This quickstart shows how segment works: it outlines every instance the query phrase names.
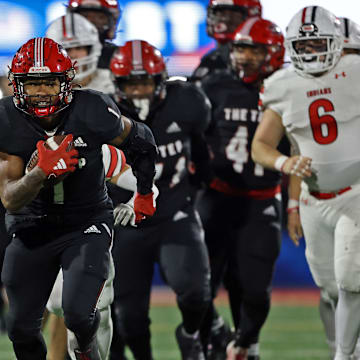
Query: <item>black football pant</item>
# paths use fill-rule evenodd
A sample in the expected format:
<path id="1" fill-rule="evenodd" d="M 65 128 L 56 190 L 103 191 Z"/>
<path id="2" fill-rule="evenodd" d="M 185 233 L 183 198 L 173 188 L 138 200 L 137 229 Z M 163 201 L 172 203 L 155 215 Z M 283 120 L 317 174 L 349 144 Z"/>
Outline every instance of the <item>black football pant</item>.
<path id="1" fill-rule="evenodd" d="M 115 314 L 119 330 L 125 341 L 132 351 L 136 360 L 151 360 L 149 305 L 154 265 L 157 261 L 164 279 L 176 294 L 178 305 L 182 314 L 184 328 L 190 334 L 200 329 L 200 325 L 210 300 L 210 281 L 208 256 L 203 237 L 203 231 L 199 219 L 191 205 L 180 214 L 179 220 L 175 221 L 170 219 L 156 225 L 135 229 L 130 227 L 119 229 L 115 237 L 113 256 L 115 264 L 116 274 L 114 286 L 115 290 Z"/>
<path id="2" fill-rule="evenodd" d="M 0 273 L 3 266 L 4 257 L 5 253 L 5 250 L 9 243 L 11 238 L 10 237 L 7 233 L 5 226 L 5 210 L 1 202 L 0 203 Z M 0 317 L 2 317 L 4 313 L 5 309 L 5 304 L 1 290 L 3 286 L 2 282 L 0 280 Z M 1 329 L 0 327 L 0 331 L 1 333 Z"/>
<path id="3" fill-rule="evenodd" d="M 226 283 L 230 293 L 234 323 L 236 327 L 240 346 L 247 347 L 251 344 L 258 342 L 260 330 L 268 315 L 270 308 L 271 285 L 275 262 L 279 254 L 281 241 L 281 212 L 280 201 L 274 198 L 265 200 L 259 200 L 242 197 L 231 197 L 209 189 L 198 199 L 198 207 L 205 231 L 205 239 L 210 257 L 212 298 L 214 298 L 226 272 Z M 202 327 L 202 338 L 206 347 L 210 331 L 214 308 L 210 306 Z"/>
<path id="4" fill-rule="evenodd" d="M 47 243 L 37 240 L 42 236 L 34 237 L 35 232 L 30 236 L 21 235 L 21 238 L 15 235 L 6 251 L 2 274 L 2 278 L 9 299 L 8 334 L 18 360 L 46 360 L 46 347 L 40 331 L 44 310 L 61 265 L 64 276 L 62 303 L 66 327 L 75 333 L 81 350 L 85 350 L 92 340 L 98 327 L 99 317 L 96 307 L 97 302 L 108 274 L 109 262 L 109 250 L 112 239 L 112 222 L 94 222 L 78 229 L 53 236 Z M 56 230 L 50 227 L 38 229 L 44 234 L 55 234 Z"/>

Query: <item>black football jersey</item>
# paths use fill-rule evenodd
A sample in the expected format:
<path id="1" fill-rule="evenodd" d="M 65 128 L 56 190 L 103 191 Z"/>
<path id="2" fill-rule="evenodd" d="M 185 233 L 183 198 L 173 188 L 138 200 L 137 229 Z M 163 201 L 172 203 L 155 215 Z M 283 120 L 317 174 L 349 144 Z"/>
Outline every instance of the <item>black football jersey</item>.
<path id="1" fill-rule="evenodd" d="M 108 41 L 105 41 L 103 45 L 102 43 L 102 49 L 100 57 L 98 62 L 98 66 L 99 68 L 108 69 L 110 68 L 110 62 L 113 55 L 117 47 L 116 45 Z"/>
<path id="2" fill-rule="evenodd" d="M 217 177 L 231 185 L 241 190 L 262 189 L 272 187 L 279 183 L 280 179 L 280 173 L 264 169 L 261 165 L 254 163 L 251 157 L 251 143 L 260 119 L 260 113 L 258 109 L 259 92 L 259 88 L 250 84 L 246 84 L 230 71 L 225 70 L 206 78 L 203 84 L 203 89 L 207 95 L 212 105 L 212 118 L 206 137 L 211 150 L 212 163 L 213 169 Z"/>
<path id="3" fill-rule="evenodd" d="M 74 91 L 74 98 L 69 107 L 60 113 L 62 121 L 56 131 L 56 135 L 65 134 L 73 134 L 75 147 L 79 152 L 79 164 L 75 172 L 70 174 L 61 182 L 53 187 L 45 186 L 31 203 L 22 209 L 9 215 L 16 218 L 25 214 L 29 216 L 42 216 L 55 213 L 66 216 L 67 225 L 74 221 L 79 222 L 80 217 L 87 219 L 103 211 L 111 210 L 112 204 L 107 194 L 105 185 L 101 146 L 120 135 L 123 130 L 123 124 L 119 110 L 110 97 L 97 91 L 87 90 Z M 39 140 L 44 140 L 48 137 L 45 131 L 38 125 L 34 119 L 15 108 L 11 96 L 0 100 L 0 151 L 21 157 L 26 165 L 34 151 Z"/>
<path id="4" fill-rule="evenodd" d="M 228 68 L 229 58 L 229 44 L 222 44 L 224 45 L 219 45 L 219 47 L 213 50 L 206 54 L 202 57 L 199 65 L 194 71 L 189 80 L 197 83 L 202 81 L 205 77 L 210 75 L 220 70 Z"/>
<path id="5" fill-rule="evenodd" d="M 166 97 L 151 110 L 145 122 L 151 129 L 155 138 L 159 152 L 156 168 L 155 182 L 160 192 L 157 202 L 157 209 L 155 215 L 145 222 L 152 223 L 169 217 L 189 203 L 190 199 L 190 188 L 188 176 L 188 168 L 190 157 L 190 140 L 191 136 L 204 132 L 208 125 L 210 118 L 210 105 L 208 100 L 201 90 L 189 83 L 181 81 L 168 81 L 166 84 Z M 117 104 L 121 111 L 125 116 L 129 116 L 138 121 L 140 121 L 133 107 L 128 107 L 124 101 Z"/>

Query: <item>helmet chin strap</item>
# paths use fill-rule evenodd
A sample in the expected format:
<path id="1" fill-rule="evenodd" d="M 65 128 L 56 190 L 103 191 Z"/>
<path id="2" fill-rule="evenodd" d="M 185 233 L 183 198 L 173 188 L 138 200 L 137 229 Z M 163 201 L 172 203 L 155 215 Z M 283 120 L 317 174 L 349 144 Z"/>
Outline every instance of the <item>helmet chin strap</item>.
<path id="1" fill-rule="evenodd" d="M 140 120 L 145 121 L 149 113 L 150 107 L 150 100 L 146 98 L 142 98 L 144 99 L 132 99 L 132 101 L 134 105 L 138 110 L 138 116 Z"/>

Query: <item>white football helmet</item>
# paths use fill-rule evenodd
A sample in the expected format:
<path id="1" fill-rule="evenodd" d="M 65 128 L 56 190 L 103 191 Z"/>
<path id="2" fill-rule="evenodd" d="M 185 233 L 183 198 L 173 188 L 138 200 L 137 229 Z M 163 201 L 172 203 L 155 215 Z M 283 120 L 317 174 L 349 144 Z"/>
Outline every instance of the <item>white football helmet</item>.
<path id="1" fill-rule="evenodd" d="M 344 17 L 340 18 L 339 18 L 341 25 L 341 29 L 343 36 L 343 48 L 346 49 L 359 49 L 360 51 L 360 25 L 349 19 Z"/>
<path id="2" fill-rule="evenodd" d="M 304 8 L 294 15 L 287 28 L 285 43 L 286 49 L 293 65 L 296 71 L 301 75 L 315 74 L 327 71 L 334 67 L 340 59 L 342 50 L 342 38 L 339 19 L 329 11 L 319 6 L 310 6 Z M 297 45 L 304 44 L 308 40 L 315 42 L 319 40 L 324 40 L 324 49 L 313 52 L 306 52 L 302 53 L 297 49 Z"/>
<path id="3" fill-rule="evenodd" d="M 75 81 L 80 81 L 96 71 L 99 57 L 100 57 L 102 46 L 100 42 L 97 28 L 83 16 L 75 13 L 67 13 L 67 14 L 53 21 L 49 26 L 45 35 L 63 46 L 67 50 L 77 47 L 88 47 L 88 55 L 81 58 L 72 58 L 76 72 Z"/>

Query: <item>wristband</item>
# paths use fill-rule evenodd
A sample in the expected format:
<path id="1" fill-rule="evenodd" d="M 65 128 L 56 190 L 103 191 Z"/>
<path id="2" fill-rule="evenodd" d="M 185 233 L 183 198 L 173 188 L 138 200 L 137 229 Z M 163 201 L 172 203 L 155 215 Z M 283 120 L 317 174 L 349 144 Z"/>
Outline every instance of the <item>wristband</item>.
<path id="1" fill-rule="evenodd" d="M 287 208 L 286 211 L 288 214 L 293 213 L 299 213 L 299 207 L 293 207 L 291 208 Z"/>
<path id="2" fill-rule="evenodd" d="M 287 207 L 288 209 L 291 208 L 299 207 L 299 201 L 295 199 L 291 199 L 291 197 L 288 201 Z"/>
<path id="3" fill-rule="evenodd" d="M 299 201 L 294 199 L 289 199 L 286 211 L 288 214 L 296 212 L 297 214 L 299 211 Z"/>
<path id="4" fill-rule="evenodd" d="M 289 157 L 284 155 L 282 155 L 278 157 L 275 161 L 274 165 L 275 169 L 281 172 L 282 172 L 283 168 L 283 167 L 285 163 Z"/>

